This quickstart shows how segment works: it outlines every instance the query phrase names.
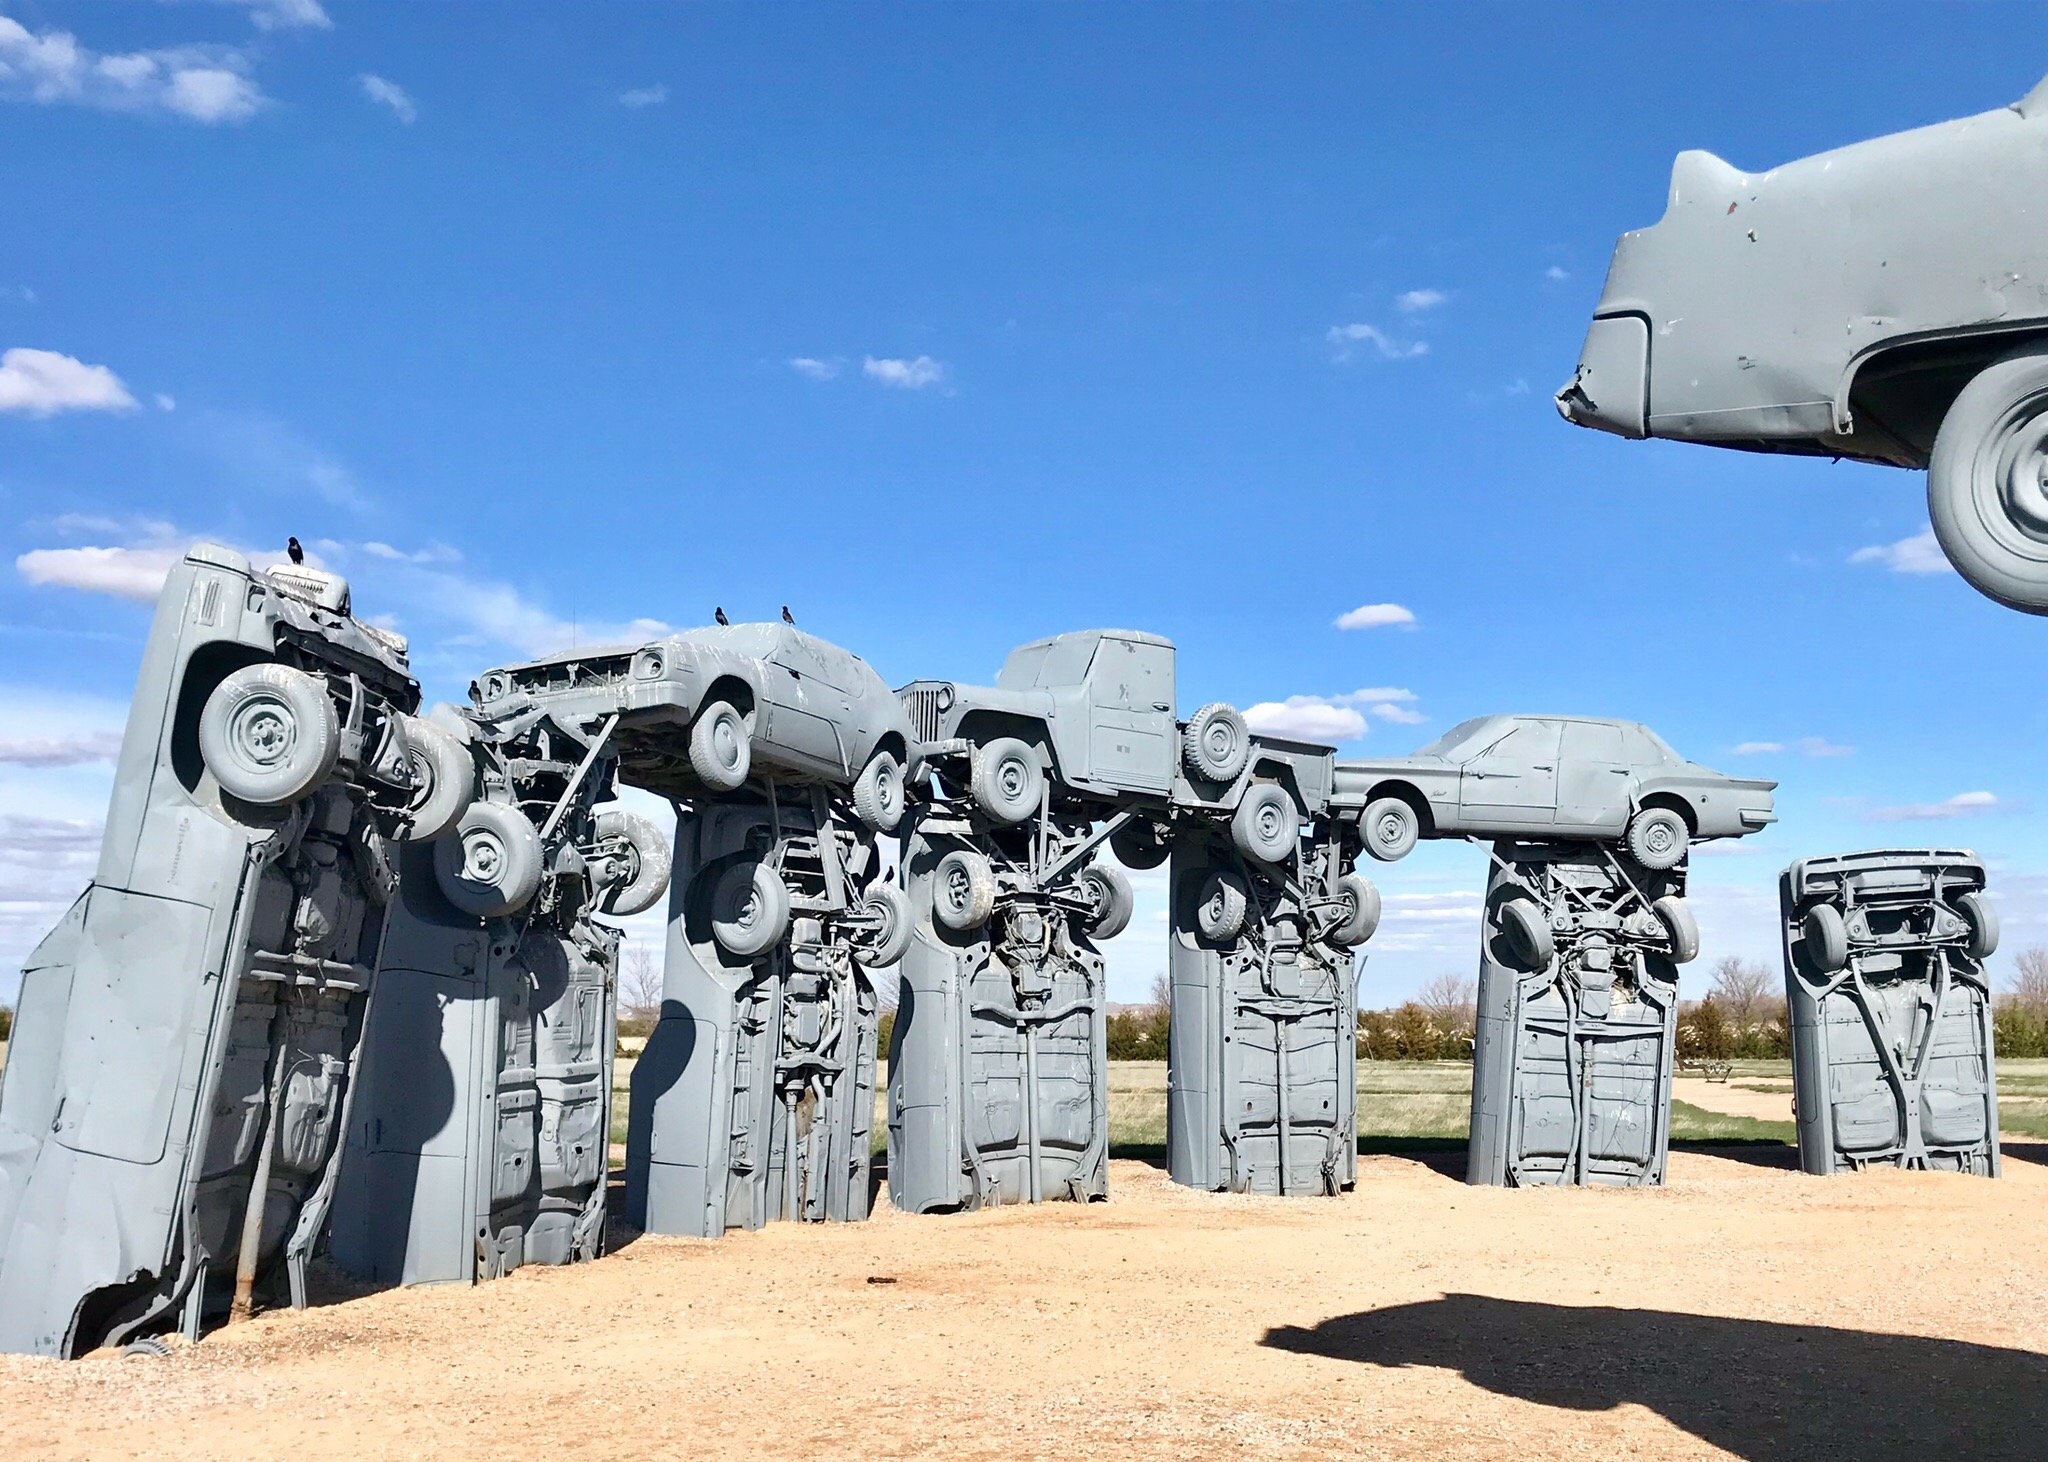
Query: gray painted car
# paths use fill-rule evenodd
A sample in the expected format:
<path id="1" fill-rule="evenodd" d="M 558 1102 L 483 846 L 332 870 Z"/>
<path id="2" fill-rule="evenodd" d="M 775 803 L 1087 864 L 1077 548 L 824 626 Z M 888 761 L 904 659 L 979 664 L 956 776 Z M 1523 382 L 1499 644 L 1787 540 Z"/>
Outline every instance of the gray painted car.
<path id="1" fill-rule="evenodd" d="M 1691 840 L 1743 836 L 1773 823 L 1772 781 L 1733 778 L 1685 759 L 1639 723 L 1601 718 L 1493 714 L 1464 721 L 1411 756 L 1341 763 L 1336 767 L 1336 802 L 1362 808 L 1365 849 L 1384 862 L 1399 859 L 1423 836 L 1508 836 L 1621 841 L 1643 867 L 1660 870 L 1679 865 Z"/>
<path id="2" fill-rule="evenodd" d="M 446 734 L 410 715 L 419 700 L 401 639 L 352 618 L 347 584 L 308 566 L 257 570 L 240 553 L 200 544 L 171 569 L 150 632 L 119 758 L 98 867 L 89 889 L 28 960 L 0 1101 L 0 1350 L 67 1356 L 180 1324 L 194 1338 L 207 1318 L 248 1311 L 260 1285 L 282 1270 L 295 1303 L 304 1304 L 307 1267 L 327 1214 L 354 1087 L 354 1068 L 396 876 L 394 843 L 438 834 L 458 807 L 446 798 L 416 799 L 415 768 L 445 749 Z"/>
<path id="3" fill-rule="evenodd" d="M 2048 494 L 2041 470 L 2048 457 L 2048 253 L 2041 250 L 2037 201 L 2048 178 L 2048 81 L 2011 107 L 1863 142 L 1752 174 L 1701 150 L 1677 158 L 1662 221 L 1621 237 L 1574 376 L 1556 398 L 1568 421 L 1625 436 L 1667 438 L 1748 450 L 1846 457 L 1928 471 L 1931 516 L 1943 547 L 1972 585 L 2015 608 L 2048 613 Z"/>
<path id="4" fill-rule="evenodd" d="M 904 777 L 914 769 L 909 723 L 896 696 L 862 658 L 783 623 L 701 627 L 641 645 L 578 650 L 484 673 L 472 694 L 484 715 L 514 725 L 520 712 L 563 713 L 581 701 L 603 715 L 616 714 L 622 780 L 679 798 L 733 792 L 751 780 L 850 785 L 862 818 L 878 829 L 892 828 L 901 813 Z"/>

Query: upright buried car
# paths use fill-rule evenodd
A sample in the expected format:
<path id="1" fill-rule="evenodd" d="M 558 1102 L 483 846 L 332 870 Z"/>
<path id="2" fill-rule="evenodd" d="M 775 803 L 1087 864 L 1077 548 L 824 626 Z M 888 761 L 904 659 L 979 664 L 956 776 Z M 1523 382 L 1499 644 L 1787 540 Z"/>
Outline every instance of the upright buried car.
<path id="1" fill-rule="evenodd" d="M 1774 822 L 1771 781 L 1732 778 L 1682 758 L 1644 725 L 1597 718 L 1493 715 L 1467 720 L 1409 757 L 1339 763 L 1334 801 L 1364 808 L 1362 828 L 1366 851 L 1386 862 L 1406 856 L 1420 836 L 1462 835 L 1622 842 L 1639 865 L 1660 872 L 1680 865 L 1693 839 L 1743 836 Z"/>
<path id="2" fill-rule="evenodd" d="M 2041 249 L 2038 200 L 2048 182 L 2048 80 L 2014 106 L 1864 142 L 1751 175 L 1699 150 L 1678 156 L 1662 221 L 1621 237 L 1575 374 L 1556 399 L 1568 421 L 1625 436 L 1667 438 L 1748 450 L 1834 456 L 1929 470 L 1929 511 L 1944 550 L 1973 587 L 2017 609 L 2048 614 L 2048 254 Z"/>
<path id="3" fill-rule="evenodd" d="M 468 788 L 434 787 L 421 773 L 448 753 L 447 733 L 410 715 L 419 701 L 402 640 L 351 618 L 347 584 L 310 567 L 256 571 L 239 553 L 201 544 L 172 569 L 158 603 L 120 755 L 99 865 L 92 885 L 28 961 L 0 1102 L 0 1350 L 68 1356 L 182 1322 L 188 1336 L 220 1310 L 248 1311 L 256 1284 L 283 1263 L 295 1303 L 304 1303 L 305 1270 L 333 1189 L 363 1021 L 396 869 L 387 838 L 433 838 L 463 813 Z"/>

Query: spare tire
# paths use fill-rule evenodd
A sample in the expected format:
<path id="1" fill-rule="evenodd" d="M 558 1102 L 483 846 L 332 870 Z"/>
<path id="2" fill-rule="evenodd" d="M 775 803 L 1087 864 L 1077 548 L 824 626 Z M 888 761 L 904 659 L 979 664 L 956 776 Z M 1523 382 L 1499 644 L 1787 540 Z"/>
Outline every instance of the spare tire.
<path id="1" fill-rule="evenodd" d="M 1232 842 L 1247 857 L 1271 866 L 1289 862 L 1298 846 L 1302 820 L 1292 796 L 1281 786 L 1267 781 L 1249 786 L 1231 821 Z"/>
<path id="2" fill-rule="evenodd" d="M 1803 943 L 1809 963 L 1821 974 L 1832 974 L 1847 966 L 1849 955 L 1847 929 L 1842 914 L 1834 905 L 1823 903 L 1811 907 L 1803 917 L 1801 926 Z"/>
<path id="3" fill-rule="evenodd" d="M 610 860 L 624 867 L 600 892 L 596 903 L 600 912 L 619 917 L 631 916 L 652 906 L 666 890 L 670 880 L 672 856 L 669 843 L 652 821 L 621 807 L 604 807 L 595 812 L 595 835 Z"/>
<path id="4" fill-rule="evenodd" d="M 1330 929 L 1326 937 L 1329 943 L 1340 948 L 1352 948 L 1366 943 L 1376 931 L 1382 912 L 1382 902 L 1379 890 L 1368 878 L 1354 871 L 1340 877 L 1334 891 L 1347 910 Z"/>
<path id="5" fill-rule="evenodd" d="M 404 838 L 408 841 L 434 841 L 456 825 L 473 800 L 476 776 L 475 764 L 469 747 L 442 726 L 423 718 L 401 715 L 398 719 L 405 738 L 407 767 L 413 784 L 406 810 Z"/>
<path id="6" fill-rule="evenodd" d="M 1086 920 L 1087 931 L 1092 938 L 1102 940 L 1114 938 L 1128 926 L 1134 909 L 1134 893 L 1122 870 L 1112 865 L 1096 863 L 1083 870 L 1078 879 L 1082 893 L 1092 902 L 1093 910 Z"/>
<path id="7" fill-rule="evenodd" d="M 860 897 L 863 910 L 878 917 L 880 930 L 869 939 L 855 945 L 853 950 L 854 958 L 866 967 L 883 967 L 898 964 L 907 950 L 912 935 L 912 913 L 907 895 L 894 882 L 878 881 L 867 888 Z"/>
<path id="8" fill-rule="evenodd" d="M 1191 774 L 1219 782 L 1232 782 L 1242 771 L 1250 755 L 1250 730 L 1242 714 L 1226 703 L 1211 703 L 1199 709 L 1183 730 L 1182 747 L 1184 764 Z"/>
<path id="9" fill-rule="evenodd" d="M 542 845 L 536 829 L 518 809 L 499 803 L 474 802 L 463 814 L 456 828 L 433 844 L 435 879 L 443 895 L 457 910 L 477 918 L 502 917 L 526 907 L 538 889 L 543 871 Z"/>
<path id="10" fill-rule="evenodd" d="M 1688 963 L 1697 957 L 1699 949 L 1699 936 L 1696 922 L 1686 901 L 1678 895 L 1668 895 L 1655 900 L 1650 911 L 1660 925 L 1670 945 L 1670 959 L 1677 964 Z"/>
<path id="11" fill-rule="evenodd" d="M 1248 908 L 1248 894 L 1241 876 L 1232 870 L 1219 868 L 1208 873 L 1199 893 L 1196 911 L 1196 927 L 1204 939 L 1217 943 L 1227 943 L 1236 939 L 1244 926 Z"/>
<path id="12" fill-rule="evenodd" d="M 1987 959 L 1996 951 L 1999 942 L 2000 928 L 1996 908 L 1979 892 L 1972 891 L 1964 894 L 1955 900 L 1955 909 L 1970 931 L 1967 953 L 1978 962 Z"/>
<path id="13" fill-rule="evenodd" d="M 1547 915 L 1533 899 L 1517 897 L 1504 902 L 1498 910 L 1497 919 L 1515 966 L 1524 972 L 1535 973 L 1547 970 L 1555 956 L 1555 940 Z"/>
<path id="14" fill-rule="evenodd" d="M 714 940 L 727 954 L 750 961 L 776 946 L 788 931 L 791 910 L 789 892 L 777 871 L 764 862 L 742 861 L 731 864 L 720 874 L 712 892 L 711 925 Z"/>
<path id="15" fill-rule="evenodd" d="M 320 786 L 332 772 L 339 750 L 339 720 L 325 683 L 311 674 L 280 664 L 266 662 L 242 667 L 226 675 L 207 697 L 199 717 L 198 738 L 202 760 L 224 793 L 260 807 L 293 803 Z"/>

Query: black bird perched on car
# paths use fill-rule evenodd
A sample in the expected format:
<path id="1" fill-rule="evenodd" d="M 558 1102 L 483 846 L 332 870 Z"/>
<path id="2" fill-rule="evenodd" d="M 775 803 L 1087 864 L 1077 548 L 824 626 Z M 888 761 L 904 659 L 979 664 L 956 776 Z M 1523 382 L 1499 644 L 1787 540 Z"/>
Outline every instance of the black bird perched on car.
<path id="1" fill-rule="evenodd" d="M 722 607 L 715 607 L 714 612 L 714 618 L 717 625 L 722 626 L 730 626 L 730 621 Z"/>
<path id="2" fill-rule="evenodd" d="M 295 565 L 303 564 L 305 556 L 303 547 L 295 535 L 288 537 L 287 551 L 290 562 Z"/>
<path id="3" fill-rule="evenodd" d="M 792 626 L 796 623 L 788 606 L 784 605 L 781 609 L 781 615 L 783 622 Z"/>

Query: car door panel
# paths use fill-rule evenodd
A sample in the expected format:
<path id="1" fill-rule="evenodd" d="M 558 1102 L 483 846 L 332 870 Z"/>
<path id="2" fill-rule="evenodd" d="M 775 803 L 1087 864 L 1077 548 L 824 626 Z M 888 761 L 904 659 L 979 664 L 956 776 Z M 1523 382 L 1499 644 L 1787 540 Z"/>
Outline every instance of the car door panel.
<path id="1" fill-rule="evenodd" d="M 1547 828 L 1555 822 L 1558 785 L 1558 758 L 1561 728 L 1558 722 L 1531 719 L 1520 722 L 1508 734 L 1462 765 L 1460 772 L 1460 794 L 1466 820 L 1478 831 L 1494 825 L 1505 828 Z"/>
<path id="2" fill-rule="evenodd" d="M 1618 833 L 1626 823 L 1630 794 L 1634 786 L 1634 773 L 1625 756 L 1621 728 L 1595 722 L 1568 722 L 1564 724 L 1558 765 L 1557 824 L 1560 831 L 1583 834 Z"/>

